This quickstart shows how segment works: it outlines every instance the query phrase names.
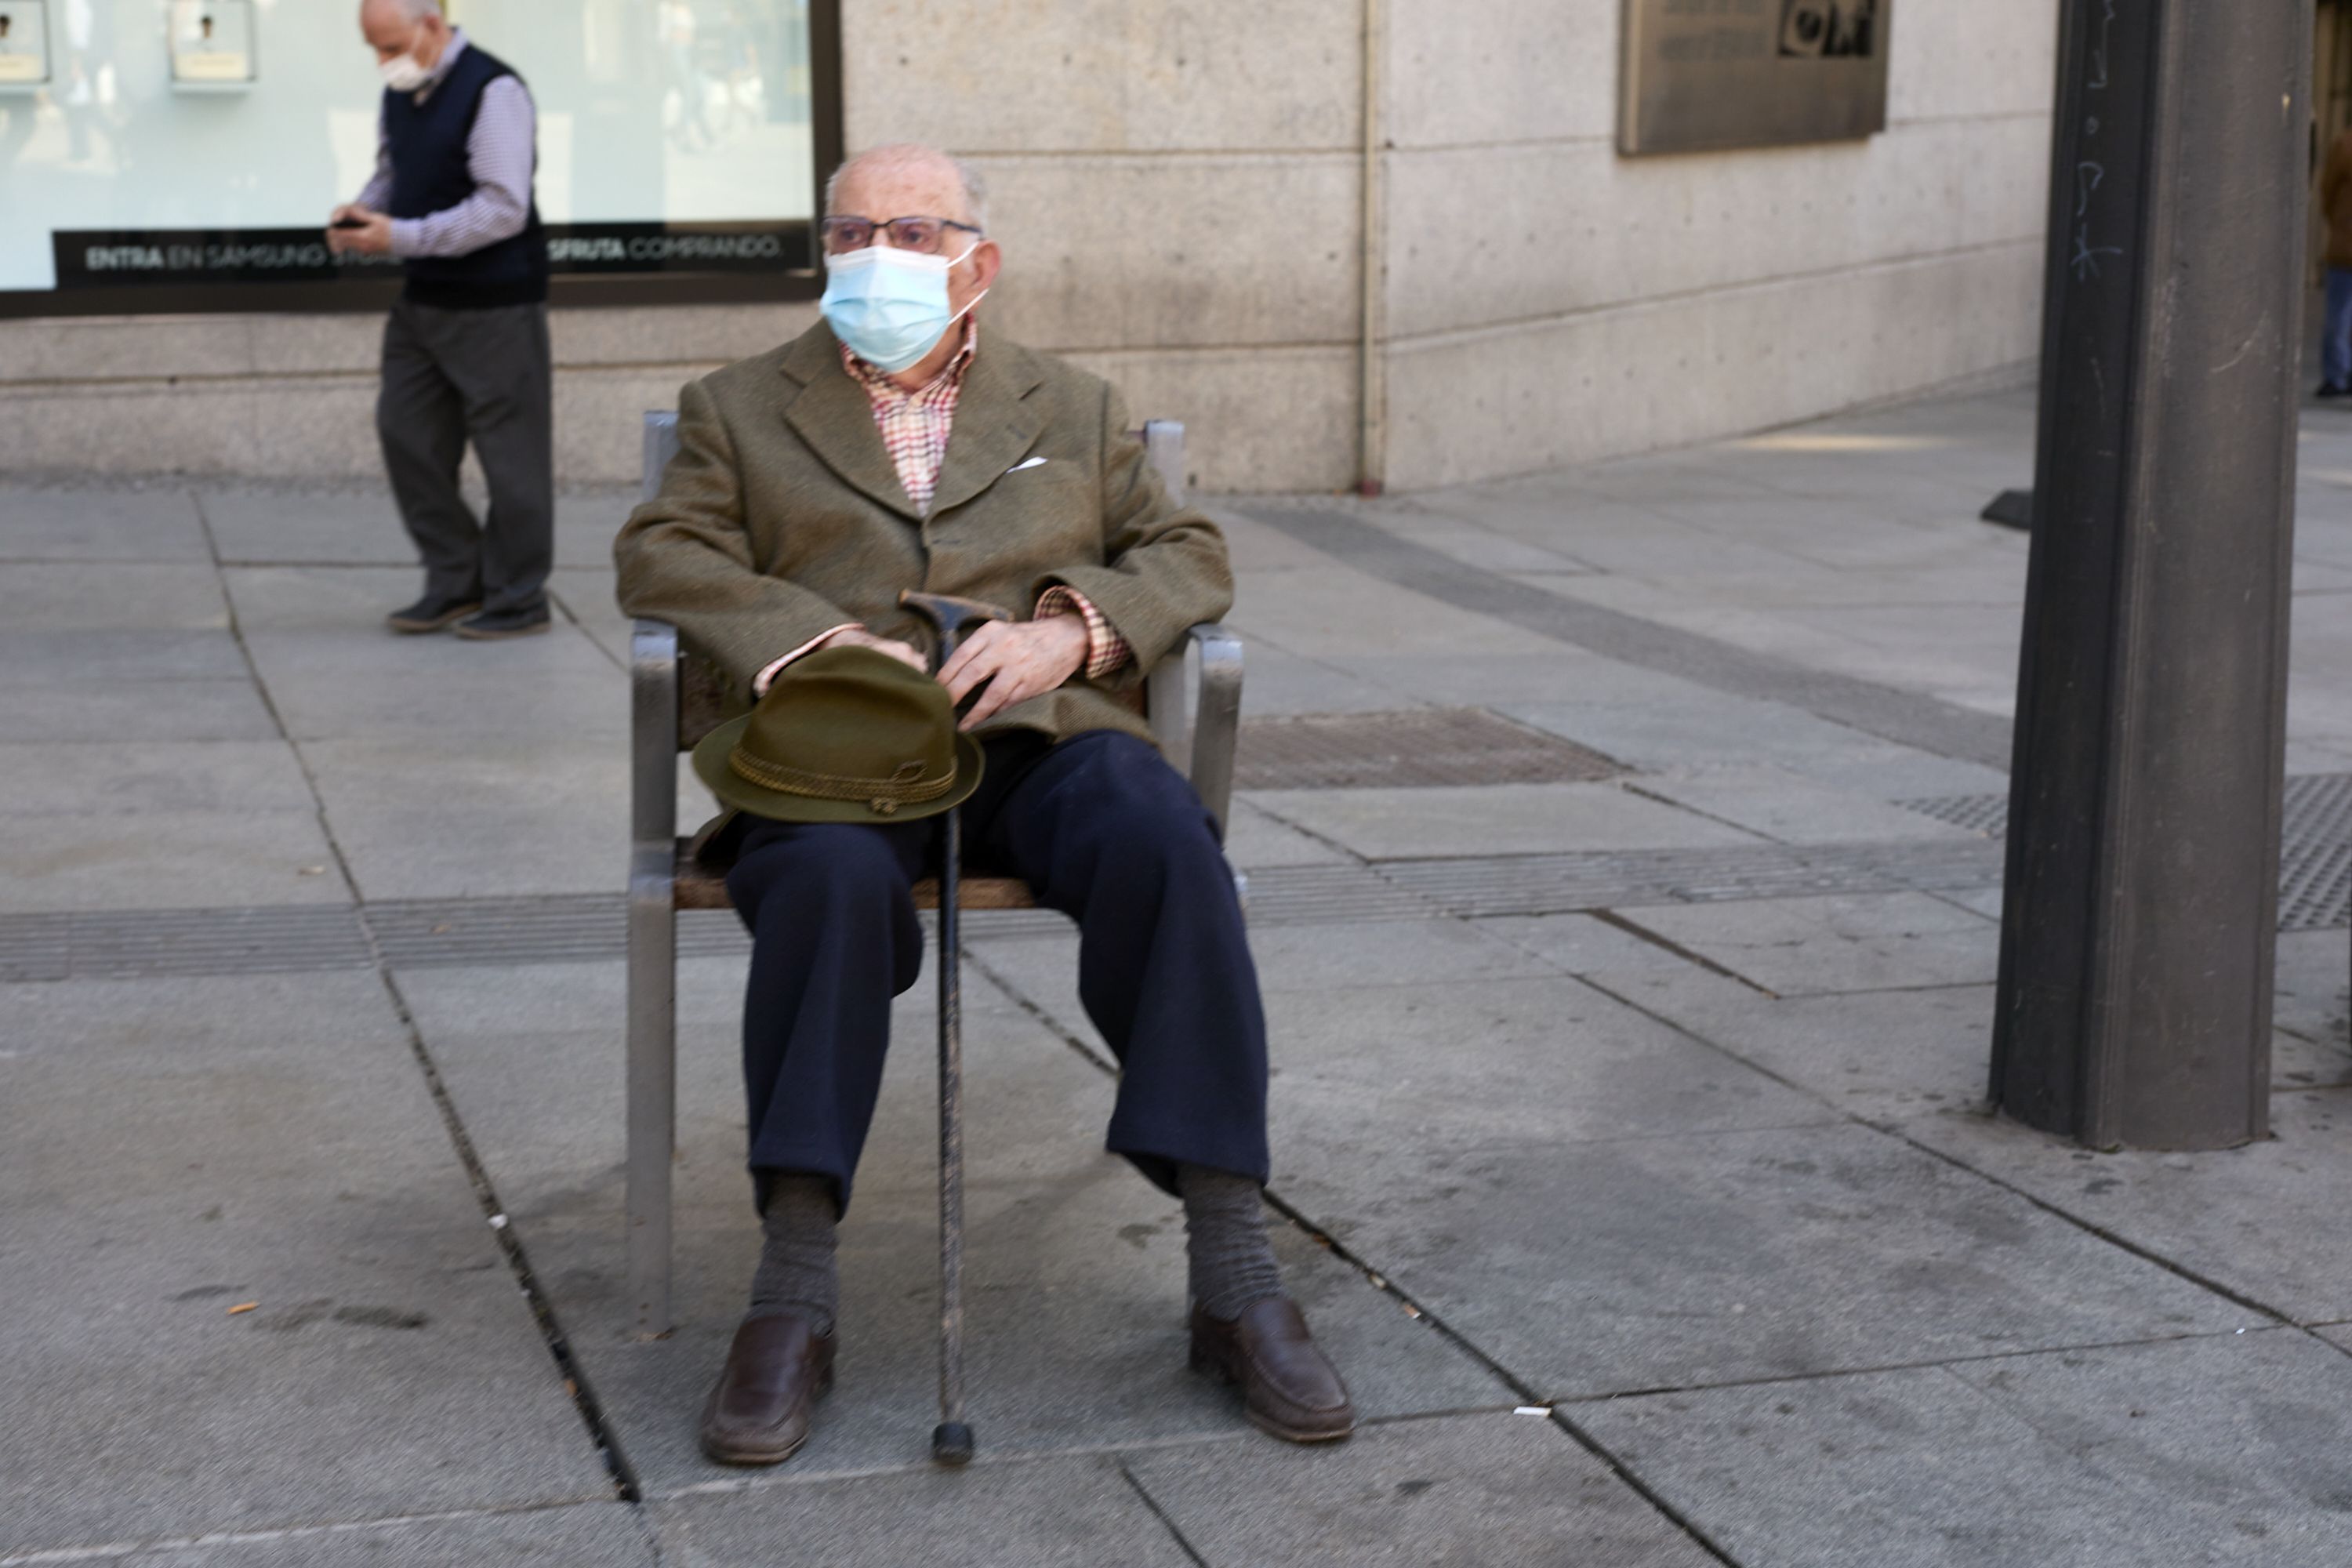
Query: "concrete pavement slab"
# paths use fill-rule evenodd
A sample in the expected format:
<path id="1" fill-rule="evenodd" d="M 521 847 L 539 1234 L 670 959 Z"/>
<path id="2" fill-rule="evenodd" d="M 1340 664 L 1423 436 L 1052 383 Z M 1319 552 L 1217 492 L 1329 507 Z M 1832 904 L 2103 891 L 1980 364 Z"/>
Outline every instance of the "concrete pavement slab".
<path id="1" fill-rule="evenodd" d="M 2007 795 L 2010 775 L 1986 765 L 1904 747 L 1892 746 L 1873 752 L 1832 752 L 1779 763 L 1783 770 L 1830 788 L 1857 794 L 1880 801 L 1899 802 L 1972 795 Z"/>
<path id="2" fill-rule="evenodd" d="M 1372 860 L 1542 852 L 1546 850 L 1694 847 L 1755 844 L 1757 836 L 1609 784 L 1510 784 L 1330 791 L 1252 791 L 1250 802 L 1279 819 Z"/>
<path id="3" fill-rule="evenodd" d="M 623 882 L 626 858 L 627 760 L 625 743 L 614 738 L 525 733 L 520 735 L 460 734 L 436 737 L 374 734 L 310 742 L 302 750 L 363 897 L 370 900 L 616 891 Z"/>
<path id="4" fill-rule="evenodd" d="M 811 1482 L 759 1484 L 730 1490 L 656 1500 L 649 1508 L 667 1558 L 703 1568 L 768 1568 L 788 1542 L 793 1560 L 838 1568 L 899 1568 L 917 1561 L 933 1568 L 1090 1568 L 1108 1561 L 1141 1568 L 1180 1568 L 1193 1561 L 1109 1458 L 1101 1456 L 1001 1463 L 988 1461 L 984 1449 L 982 1461 L 966 1469 L 911 1468 L 898 1473 Z"/>
<path id="5" fill-rule="evenodd" d="M 2347 1019 L 2347 942 L 2340 930 L 2281 932 L 2277 940 L 2277 988 L 2274 1011 L 2275 1025 L 2312 1041 L 2342 1049 L 2352 1048 L 2352 1019 Z"/>
<path id="6" fill-rule="evenodd" d="M 1340 1216 L 1407 1200 L 1394 1186 L 1391 1154 L 1410 1162 L 1420 1153 L 1517 1140 L 1559 1142 L 1696 1133 L 1738 1128 L 1821 1126 L 1838 1121 L 1836 1113 L 1575 980 L 1490 980 L 1423 984 L 1396 991 L 1361 988 L 1270 993 L 1268 1013 L 1276 1073 L 1272 1094 L 1276 1187 L 1295 1170 L 1348 1188 L 1348 1201 L 1322 1212 Z M 1365 1129 L 1378 1129 L 1381 1153 L 1376 1161 L 1366 1150 Z"/>
<path id="7" fill-rule="evenodd" d="M 1247 584 L 1247 598 L 1226 619 L 1248 638 L 1260 633 L 1294 652 L 1316 658 L 1386 654 L 1472 655 L 1541 655 L 1558 647 L 1552 640 L 1350 570 L 1328 558 L 1318 567 L 1265 571 L 1255 574 Z"/>
<path id="8" fill-rule="evenodd" d="M 304 808 L 221 812 L 170 810 L 75 816 L 26 816 L 10 818 L 11 829 L 0 846 L 0 910 L 202 908 L 228 904 L 345 904 L 350 898 L 314 810 Z"/>
<path id="9" fill-rule="evenodd" d="M 0 986 L 0 1100 L 15 1110 L 0 1155 L 9 1202 L 0 1212 L 0 1319 L 10 1325 L 5 1425 L 0 1425 L 0 1553 L 607 1498 L 611 1484 L 494 1241 L 380 984 L 366 973 Z"/>
<path id="10" fill-rule="evenodd" d="M 278 725 L 251 681 L 241 675 L 232 679 L 121 681 L 84 679 L 46 684 L 0 683 L 0 733 L 16 742 L 146 742 L 275 741 L 280 736 Z"/>
<path id="11" fill-rule="evenodd" d="M 0 684 L 10 686 L 89 682 L 142 683 L 198 679 L 243 680 L 250 675 L 243 653 L 226 629 L 145 631 L 127 628 L 37 631 L 0 631 Z"/>
<path id="12" fill-rule="evenodd" d="M 203 485 L 195 492 L 222 561 L 233 563 L 364 564 L 414 568 L 418 559 L 388 489 L 380 485 L 332 487 Z"/>
<path id="13" fill-rule="evenodd" d="M 1942 1109 L 1958 1110 L 1981 1103 L 1986 1094 L 1994 993 L 1989 985 L 1770 999 L 1735 981 L 1692 967 L 1678 973 L 1645 970 L 1594 973 L 1591 982 L 1727 1052 L 1811 1092 L 1832 1108 L 1883 1123 Z"/>
<path id="14" fill-rule="evenodd" d="M 1282 629 L 1277 625 L 1272 630 L 1244 635 L 1244 679 L 1243 706 L 1245 718 L 1263 718 L 1305 714 L 1384 711 L 1412 705 L 1410 696 L 1347 671 L 1335 660 L 1310 658 L 1287 648 L 1278 640 Z"/>
<path id="15" fill-rule="evenodd" d="M 157 812 L 310 811 L 313 801 L 293 751 L 279 741 L 184 742 L 128 739 L 116 742 L 0 743 L 0 815 L 98 815 Z"/>
<path id="16" fill-rule="evenodd" d="M 1249 1568 L 1266 1563 L 1371 1568 L 1375 1565 L 1588 1563 L 1616 1568 L 1699 1568 L 1717 1561 L 1547 1419 L 1500 1413 L 1408 1421 L 1367 1427 L 1337 1449 L 1267 1451 L 1263 1444 L 1243 1442 L 1150 1450 L 1127 1456 L 1129 1470 L 1202 1560 L 1218 1568 Z"/>
<path id="17" fill-rule="evenodd" d="M 225 630 L 228 625 L 227 606 L 210 562 L 172 563 L 13 563 L 0 576 L 0 625 L 14 632 L 116 630 Z"/>
<path id="18" fill-rule="evenodd" d="M 656 1561 L 650 1524 L 636 1509 L 616 1501 L 570 1505 L 511 1513 L 488 1513 L 375 1523 L 346 1523 L 290 1531 L 252 1533 L 222 1541 L 141 1551 L 117 1560 L 129 1568 L 652 1568 Z"/>
<path id="19" fill-rule="evenodd" d="M 1506 716 L 1589 747 L 1640 771 L 1655 771 L 1677 765 L 1770 763 L 1796 768 L 1812 761 L 1883 752 L 1886 743 L 1881 739 L 1780 703 L 1746 700 L 1719 693 L 1696 691 L 1671 705 L 1608 700 L 1495 704 Z"/>
<path id="20" fill-rule="evenodd" d="M 1764 765 L 1717 769 L 1646 778 L 1634 786 L 1640 794 L 1654 796 L 1780 842 L 1797 844 L 1974 838 L 1981 836 L 1865 795 L 1813 783 L 1785 768 Z"/>
<path id="21" fill-rule="evenodd" d="M 1225 852 L 1231 864 L 1244 870 L 1286 866 L 1354 864 L 1354 857 L 1277 820 L 1251 804 L 1244 795 L 1235 796 L 1226 826 Z"/>
<path id="22" fill-rule="evenodd" d="M 1435 654 L 1412 656 L 1377 655 L 1337 658 L 1333 664 L 1378 686 L 1438 705 L 1495 708 L 1507 703 L 1554 703 L 1563 701 L 1670 701 L 1700 689 L 1670 676 L 1562 646 L 1542 655 L 1460 656 Z"/>
<path id="23" fill-rule="evenodd" d="M 1357 1171 L 1361 1126 L 1344 1149 L 1325 1139 L 1284 1138 L 1276 1186 L 1450 1326 L 1547 1395 L 1579 1396 L 1780 1377 L 2236 1328 L 2267 1321 L 1919 1150 L 1852 1123 L 1583 1142 L 1425 1124 L 1394 1114 L 1382 1122 L 1381 1186 L 1369 1189 Z"/>
<path id="24" fill-rule="evenodd" d="M 2339 1465 L 2352 1362 L 2297 1334 L 2274 1331 L 2159 1344 L 2030 1355 L 1867 1375 L 1667 1394 L 1577 1406 L 1575 1415 L 1741 1563 L 1761 1568 L 1974 1568 L 1984 1563 L 2062 1563 L 2090 1568 L 2140 1568 L 2148 1563 L 2328 1565 L 2352 1552 Z"/>
<path id="25" fill-rule="evenodd" d="M 1654 971 L 1666 976 L 1699 972 L 1690 960 L 1653 941 L 1587 913 L 1568 913 L 1536 916 L 1486 917 L 1475 922 L 1479 930 L 1526 951 L 1564 973 L 1579 975 L 1599 973 L 1620 974 Z"/>
<path id="26" fill-rule="evenodd" d="M 1975 1169 L 1986 1171 L 2068 1214 L 2305 1324 L 2352 1321 L 2352 1220 L 2337 1198 L 2352 1174 L 2344 1130 L 2352 1124 L 2352 1095 L 2340 1089 L 2275 1093 L 2271 1097 L 2272 1139 L 2236 1150 L 2193 1153 L 2134 1151 L 2099 1154 L 2004 1119 L 1957 1114 L 1923 1116 L 1903 1124 L 1904 1134 Z"/>
<path id="27" fill-rule="evenodd" d="M 614 595 L 615 574 L 609 563 L 596 566 L 560 567 L 550 578 L 549 590 L 562 615 L 568 616 L 615 666 L 625 670 L 630 658 L 633 619 L 620 612 Z"/>
<path id="28" fill-rule="evenodd" d="M 555 562 L 560 568 L 612 568 L 614 540 L 639 501 L 638 486 L 602 486 L 560 490 L 556 498 L 554 530 Z"/>
<path id="29" fill-rule="evenodd" d="M 1653 908 L 1624 911 L 1622 917 L 1696 953 L 1780 996 L 1961 985 L 1992 982 L 1997 968 L 1999 928 L 1996 922 L 1922 892 L 1796 898 Z"/>
<path id="30" fill-rule="evenodd" d="M 93 561 L 198 562 L 209 559 L 201 521 L 188 491 L 178 488 L 129 489 L 121 487 L 38 489 L 0 485 L 0 560 L 15 564 L 34 561 Z"/>
<path id="31" fill-rule="evenodd" d="M 658 1343 L 632 1343 L 621 1279 L 620 964 L 549 966 L 518 987 L 511 971 L 415 971 L 403 977 L 452 1092 L 631 1462 L 657 1490 L 730 1475 L 702 1458 L 694 1445 L 694 1418 L 739 1318 L 759 1244 L 741 1163 L 744 1136 L 735 1025 L 725 1005 L 739 1002 L 740 965 L 698 960 L 681 989 L 694 995 L 681 1027 L 677 1332 Z M 1185 1371 L 1182 1231 L 1180 1206 L 1100 1148 L 1113 1083 L 969 969 L 966 989 L 969 1380 L 983 1453 L 1001 1456 L 1226 1434 L 1239 1428 L 1234 1396 Z M 924 1462 L 936 1392 L 936 1103 L 931 1085 L 931 1020 L 924 985 L 898 1006 L 882 1101 L 841 1238 L 845 1306 L 841 1379 L 793 1474 L 805 1476 Z M 1369 1413 L 1392 1415 L 1501 1405 L 1508 1390 L 1304 1234 L 1277 1223 L 1275 1240 L 1289 1283 Z M 535 1010 L 546 1026 L 530 1034 L 488 1029 Z"/>
<path id="32" fill-rule="evenodd" d="M 1557 546 L 1537 544 L 1471 520 L 1417 509 L 1382 508 L 1376 514 L 1389 530 L 1486 571 L 1499 573 L 1581 574 L 1591 572 L 1593 567 Z"/>

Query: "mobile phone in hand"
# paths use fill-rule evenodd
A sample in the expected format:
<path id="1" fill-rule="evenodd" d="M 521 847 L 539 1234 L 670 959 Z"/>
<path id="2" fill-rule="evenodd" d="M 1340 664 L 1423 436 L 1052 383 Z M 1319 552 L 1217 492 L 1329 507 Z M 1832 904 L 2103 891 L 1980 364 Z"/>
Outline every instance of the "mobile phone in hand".
<path id="1" fill-rule="evenodd" d="M 339 230 L 355 230 L 368 227 L 368 221 L 360 217 L 347 216 L 337 220 L 331 225 L 331 228 Z"/>

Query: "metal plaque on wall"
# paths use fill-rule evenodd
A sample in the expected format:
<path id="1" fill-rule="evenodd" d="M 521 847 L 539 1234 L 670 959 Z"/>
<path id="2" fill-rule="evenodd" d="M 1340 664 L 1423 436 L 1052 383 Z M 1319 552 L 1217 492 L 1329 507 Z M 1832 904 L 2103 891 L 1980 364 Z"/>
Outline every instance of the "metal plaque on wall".
<path id="1" fill-rule="evenodd" d="M 1890 0 L 1626 0 L 1619 146 L 1627 154 L 1689 152 L 1863 138 L 1885 129 Z"/>

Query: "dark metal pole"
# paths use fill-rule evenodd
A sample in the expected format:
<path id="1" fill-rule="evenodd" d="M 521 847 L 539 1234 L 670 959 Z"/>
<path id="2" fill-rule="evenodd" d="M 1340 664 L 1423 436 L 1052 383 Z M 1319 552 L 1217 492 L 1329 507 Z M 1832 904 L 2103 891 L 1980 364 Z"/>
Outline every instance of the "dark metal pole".
<path id="1" fill-rule="evenodd" d="M 2035 525 L 2026 597 L 1991 1099 L 2012 1116 L 2095 1147 L 2223 1148 L 2266 1135 L 2305 226 L 2312 0 L 2064 0 L 2054 144 Z"/>

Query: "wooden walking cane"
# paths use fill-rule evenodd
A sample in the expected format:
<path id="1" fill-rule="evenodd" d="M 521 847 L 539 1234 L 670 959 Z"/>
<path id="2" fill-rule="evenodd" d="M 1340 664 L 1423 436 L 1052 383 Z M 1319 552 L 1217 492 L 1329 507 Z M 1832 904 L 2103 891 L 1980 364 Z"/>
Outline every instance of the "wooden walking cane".
<path id="1" fill-rule="evenodd" d="M 959 909 L 961 858 L 961 807 L 952 807 L 943 815 L 940 842 L 938 929 L 940 1250 L 940 1419 L 932 1436 L 932 1457 L 943 1465 L 963 1465 L 974 1455 L 973 1434 L 964 1419 L 963 1393 L 961 1078 Z M 1002 609 L 971 600 L 907 591 L 900 594 L 900 603 L 929 621 L 937 630 L 934 675 L 945 667 L 968 628 L 987 620 L 1006 618 Z"/>

